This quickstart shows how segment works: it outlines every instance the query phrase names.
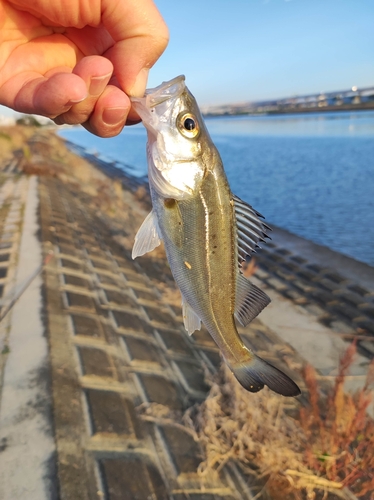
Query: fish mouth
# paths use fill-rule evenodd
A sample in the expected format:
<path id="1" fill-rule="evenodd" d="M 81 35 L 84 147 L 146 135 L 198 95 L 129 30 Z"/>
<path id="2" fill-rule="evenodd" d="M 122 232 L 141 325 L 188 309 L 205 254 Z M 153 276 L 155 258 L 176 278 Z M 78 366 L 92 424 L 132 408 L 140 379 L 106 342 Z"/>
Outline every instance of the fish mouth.
<path id="1" fill-rule="evenodd" d="M 180 75 L 169 81 L 163 83 L 156 87 L 152 89 L 146 89 L 145 95 L 147 103 L 150 108 L 154 107 L 172 98 L 176 98 L 180 96 L 185 89 L 185 75 Z"/>

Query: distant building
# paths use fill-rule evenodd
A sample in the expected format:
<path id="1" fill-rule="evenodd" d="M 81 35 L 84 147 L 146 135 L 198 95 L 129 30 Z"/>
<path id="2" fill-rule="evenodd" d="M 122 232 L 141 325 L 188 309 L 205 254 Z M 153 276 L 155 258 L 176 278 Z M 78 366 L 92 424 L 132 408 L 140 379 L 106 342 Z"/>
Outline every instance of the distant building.
<path id="1" fill-rule="evenodd" d="M 368 89 L 360 91 L 360 96 L 362 104 L 363 103 L 367 102 L 374 101 L 374 88 L 370 88 L 372 89 Z"/>
<path id="2" fill-rule="evenodd" d="M 206 107 L 204 109 L 204 114 L 215 115 L 225 115 L 232 114 L 236 115 L 243 114 L 275 113 L 304 111 L 324 110 L 324 108 L 331 111 L 331 108 L 342 109 L 372 109 L 374 101 L 374 87 L 360 89 L 355 86 L 347 90 L 343 91 L 319 93 L 314 95 L 296 96 L 280 99 L 252 102 L 240 103 Z"/>

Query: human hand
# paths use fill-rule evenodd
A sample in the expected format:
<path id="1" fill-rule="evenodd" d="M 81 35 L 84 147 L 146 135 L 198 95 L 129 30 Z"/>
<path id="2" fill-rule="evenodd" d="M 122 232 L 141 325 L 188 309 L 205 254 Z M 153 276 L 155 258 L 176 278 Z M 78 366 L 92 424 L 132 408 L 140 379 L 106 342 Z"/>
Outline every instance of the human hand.
<path id="1" fill-rule="evenodd" d="M 132 110 L 129 96 L 142 96 L 145 90 L 149 68 L 154 64 L 166 47 L 168 40 L 168 30 L 152 0 L 32 0 L 0 0 L 0 103 L 17 111 L 42 115 L 51 118 L 58 124 L 81 124 L 92 133 L 104 137 L 110 137 L 118 134 L 126 123 L 133 123 L 140 120 Z"/>

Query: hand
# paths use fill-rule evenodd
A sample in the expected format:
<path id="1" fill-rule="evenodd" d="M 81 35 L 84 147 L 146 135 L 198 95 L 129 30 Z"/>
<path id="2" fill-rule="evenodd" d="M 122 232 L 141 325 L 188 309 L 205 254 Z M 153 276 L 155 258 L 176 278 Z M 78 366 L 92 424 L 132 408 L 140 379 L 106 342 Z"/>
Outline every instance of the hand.
<path id="1" fill-rule="evenodd" d="M 163 52 L 168 42 L 167 28 L 152 0 L 0 0 L 0 103 L 17 111 L 42 115 L 53 119 L 58 124 L 81 124 L 94 134 L 104 137 L 110 137 L 118 134 L 126 123 L 133 123 L 140 120 L 132 110 L 129 96 L 140 96 L 144 94 L 149 70 Z"/>

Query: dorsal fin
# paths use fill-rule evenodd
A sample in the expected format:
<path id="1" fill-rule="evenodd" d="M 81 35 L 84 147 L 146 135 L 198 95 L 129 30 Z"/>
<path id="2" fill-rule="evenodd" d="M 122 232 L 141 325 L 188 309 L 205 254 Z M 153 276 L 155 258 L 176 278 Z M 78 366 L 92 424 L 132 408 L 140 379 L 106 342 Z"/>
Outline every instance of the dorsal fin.
<path id="1" fill-rule="evenodd" d="M 239 264 L 248 256 L 255 252 L 255 248 L 260 246 L 257 243 L 271 237 L 267 233 L 272 229 L 259 218 L 264 218 L 260 213 L 255 210 L 248 204 L 233 194 L 234 207 L 235 211 L 237 228 L 238 242 L 238 248 Z"/>
<path id="2" fill-rule="evenodd" d="M 259 288 L 248 280 L 238 271 L 236 295 L 235 316 L 242 326 L 245 326 L 251 322 L 270 302 L 270 298 Z"/>

